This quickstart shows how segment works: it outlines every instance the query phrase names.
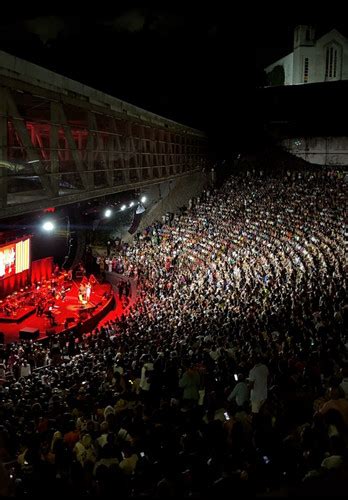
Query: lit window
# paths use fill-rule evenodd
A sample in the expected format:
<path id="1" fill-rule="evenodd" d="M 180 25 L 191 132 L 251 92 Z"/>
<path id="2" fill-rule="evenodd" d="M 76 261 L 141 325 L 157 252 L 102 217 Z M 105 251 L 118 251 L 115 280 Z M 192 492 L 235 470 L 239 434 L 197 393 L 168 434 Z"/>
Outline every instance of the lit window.
<path id="1" fill-rule="evenodd" d="M 327 78 L 329 73 L 329 49 L 327 49 L 326 54 L 326 61 L 325 74 L 325 78 Z"/>
<path id="2" fill-rule="evenodd" d="M 333 47 L 330 47 L 329 65 L 329 76 L 331 79 L 333 72 Z"/>
<path id="3" fill-rule="evenodd" d="M 337 49 L 335 49 L 334 52 L 333 70 L 333 77 L 336 77 L 337 71 Z"/>
<path id="4" fill-rule="evenodd" d="M 304 60 L 304 83 L 308 83 L 309 75 L 309 58 L 306 57 Z"/>
<path id="5" fill-rule="evenodd" d="M 326 59 L 325 74 L 325 78 L 336 78 L 337 74 L 338 62 L 338 51 L 336 47 L 331 46 L 326 49 Z"/>

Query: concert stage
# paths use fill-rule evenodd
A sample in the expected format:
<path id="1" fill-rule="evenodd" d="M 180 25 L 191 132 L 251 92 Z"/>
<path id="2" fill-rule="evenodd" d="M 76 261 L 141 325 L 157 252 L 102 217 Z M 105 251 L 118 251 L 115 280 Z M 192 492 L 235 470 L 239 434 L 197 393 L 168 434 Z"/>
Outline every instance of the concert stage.
<path id="1" fill-rule="evenodd" d="M 0 323 L 19 323 L 30 316 L 35 313 L 35 307 L 31 306 L 23 306 L 16 314 L 8 315 L 3 312 L 0 312 Z"/>
<path id="2" fill-rule="evenodd" d="M 7 343 L 22 339 L 42 338 L 72 330 L 78 333 L 84 333 L 93 329 L 115 307 L 115 300 L 112 286 L 108 283 L 100 283 L 92 274 L 88 279 L 82 265 L 80 282 L 74 281 L 73 270 L 60 272 L 58 268 L 53 274 L 53 257 L 47 257 L 37 260 L 31 261 L 31 235 L 26 235 L 10 242 L 6 240 L 5 234 L 4 241 L 0 246 L 0 339 Z M 79 275 L 76 271 L 75 279 Z"/>
<path id="3" fill-rule="evenodd" d="M 46 315 L 36 316 L 36 308 L 31 307 L 29 313 L 21 310 L 16 316 L 6 317 L 2 312 L 0 320 L 0 330 L 4 335 L 4 342 L 8 343 L 20 340 L 18 332 L 24 328 L 30 328 L 39 329 L 39 337 L 40 339 L 48 336 L 68 331 L 83 332 L 87 332 L 96 327 L 100 321 L 115 305 L 115 300 L 111 285 L 107 283 L 102 284 L 96 283 L 92 288 L 89 302 L 83 306 L 79 300 L 79 283 L 71 282 L 70 289 L 66 294 L 65 299 L 59 298 L 55 300 L 55 304 L 51 310 L 54 319 L 50 319 Z"/>

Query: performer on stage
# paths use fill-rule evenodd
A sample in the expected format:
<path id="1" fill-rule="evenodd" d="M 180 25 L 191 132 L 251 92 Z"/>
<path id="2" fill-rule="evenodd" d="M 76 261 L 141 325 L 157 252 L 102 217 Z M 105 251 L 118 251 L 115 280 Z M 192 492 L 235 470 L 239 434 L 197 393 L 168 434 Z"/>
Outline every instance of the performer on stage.
<path id="1" fill-rule="evenodd" d="M 79 289 L 79 294 L 78 296 L 79 300 L 82 304 L 86 304 L 88 301 L 86 294 L 87 294 L 87 285 L 86 285 L 83 283 L 81 283 Z"/>
<path id="2" fill-rule="evenodd" d="M 45 302 L 43 298 L 40 298 L 37 303 L 36 308 L 36 316 L 41 317 L 43 313 L 45 308 Z"/>
<path id="3" fill-rule="evenodd" d="M 85 288 L 86 291 L 85 292 L 87 304 L 89 302 L 91 293 L 91 289 L 92 287 L 90 282 L 88 282 Z"/>
<path id="4" fill-rule="evenodd" d="M 50 323 L 50 326 L 57 326 L 57 323 L 56 323 L 53 311 L 53 307 L 51 304 L 46 311 L 44 313 L 48 319 Z"/>
<path id="5" fill-rule="evenodd" d="M 64 285 L 63 285 L 60 291 L 61 298 L 62 302 L 64 301 L 66 296 L 66 291 L 67 293 L 68 289 L 66 289 Z"/>
<path id="6" fill-rule="evenodd" d="M 13 309 L 11 305 L 7 302 L 5 302 L 4 309 L 4 311 L 7 316 L 11 316 L 11 315 L 13 311 Z"/>

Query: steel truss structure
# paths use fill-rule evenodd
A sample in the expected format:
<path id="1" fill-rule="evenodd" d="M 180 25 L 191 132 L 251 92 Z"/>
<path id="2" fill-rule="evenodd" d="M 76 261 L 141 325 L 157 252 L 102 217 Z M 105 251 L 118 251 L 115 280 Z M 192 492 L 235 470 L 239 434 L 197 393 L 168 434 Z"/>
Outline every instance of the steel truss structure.
<path id="1" fill-rule="evenodd" d="M 208 164 L 206 137 L 199 131 L 136 108 L 139 112 L 134 113 L 125 108 L 121 113 L 102 103 L 96 103 L 82 95 L 56 91 L 34 85 L 19 77 L 15 79 L 0 73 L 0 217 L 6 217 L 54 206 L 68 204 L 160 182 L 204 169 Z"/>

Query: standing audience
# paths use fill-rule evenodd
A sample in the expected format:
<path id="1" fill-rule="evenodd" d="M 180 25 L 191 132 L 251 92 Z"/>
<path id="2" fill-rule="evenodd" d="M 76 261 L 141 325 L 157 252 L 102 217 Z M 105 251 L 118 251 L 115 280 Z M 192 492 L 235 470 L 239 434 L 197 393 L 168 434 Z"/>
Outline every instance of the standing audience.
<path id="1" fill-rule="evenodd" d="M 138 299 L 127 314 L 108 322 L 93 331 L 75 338 L 71 332 L 42 342 L 10 344 L 1 348 L 0 419 L 0 487 L 8 491 L 15 486 L 17 496 L 51 494 L 92 497 L 116 494 L 125 498 L 174 496 L 199 498 L 209 495 L 302 495 L 311 492 L 334 495 L 347 490 L 348 440 L 347 376 L 348 344 L 347 268 L 344 254 L 346 185 L 341 176 L 314 171 L 293 172 L 263 170 L 261 177 L 256 171 L 235 174 L 218 190 L 203 193 L 198 202 L 166 224 L 157 223 L 137 237 L 133 245 L 120 247 L 115 269 L 137 282 Z M 128 295 L 127 286 L 118 292 Z"/>

